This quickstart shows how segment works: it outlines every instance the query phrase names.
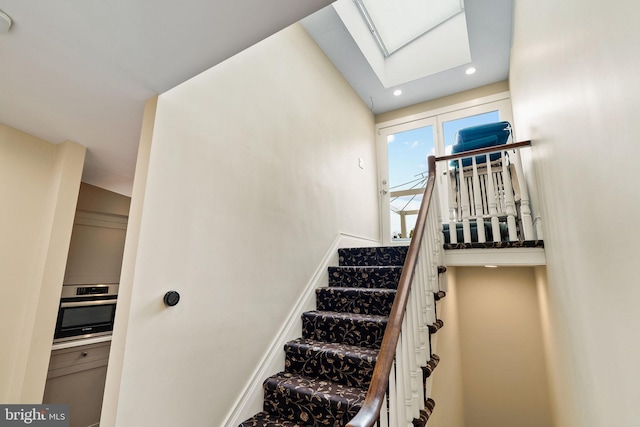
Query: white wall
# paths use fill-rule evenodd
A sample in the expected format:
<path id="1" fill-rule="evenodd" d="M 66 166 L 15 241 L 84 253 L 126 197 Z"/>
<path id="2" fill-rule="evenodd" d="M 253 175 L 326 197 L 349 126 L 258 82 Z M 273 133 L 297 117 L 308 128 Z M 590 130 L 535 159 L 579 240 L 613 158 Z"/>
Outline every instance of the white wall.
<path id="1" fill-rule="evenodd" d="M 456 289 L 464 395 L 465 427 L 513 427 L 552 427 L 552 423 L 543 340 L 543 334 L 536 283 L 533 267 L 501 267 L 496 269 L 481 267 L 458 267 L 456 271 Z"/>
<path id="2" fill-rule="evenodd" d="M 520 139 L 531 139 L 544 221 L 548 280 L 547 307 L 553 331 L 554 389 L 557 426 L 636 426 L 640 417 L 640 406 L 637 401 L 640 378 L 640 311 L 637 306 L 640 296 L 637 267 L 640 230 L 636 223 L 640 212 L 640 187 L 637 183 L 640 154 L 640 122 L 637 117 L 640 106 L 640 84 L 638 79 L 640 34 L 638 23 L 640 3 L 631 0 L 612 2 L 594 0 L 516 2 L 510 81 L 516 131 Z"/>
<path id="3" fill-rule="evenodd" d="M 220 425 L 253 373 L 325 253 L 340 231 L 379 240 L 373 116 L 338 72 L 300 26 L 296 24 L 159 97 L 151 141 L 148 172 L 138 169 L 147 178 L 142 201 L 133 194 L 128 240 L 137 215 L 141 215 L 137 253 L 125 248 L 122 286 L 132 286 L 129 311 L 119 303 L 112 357 L 117 362 L 110 367 L 101 425 L 133 426 Z M 178 290 L 183 298 L 175 308 L 165 308 L 161 302 L 165 291 Z M 135 264 L 132 283 L 125 283 L 130 262 Z M 358 168 L 358 158 L 364 159 L 364 169 Z"/>
<path id="4" fill-rule="evenodd" d="M 538 295 L 538 283 L 533 267 L 501 267 L 496 269 L 481 267 L 455 267 L 447 269 L 448 290 L 438 313 L 446 325 L 438 332 L 436 352 L 442 359 L 434 373 L 433 391 L 436 408 L 429 424 L 435 427 L 463 426 L 468 427 L 526 427 L 553 427 L 544 346 L 544 333 Z"/>
<path id="5" fill-rule="evenodd" d="M 86 148 L 71 142 L 55 145 L 4 125 L 0 125 L 0 237 L 0 270 L 2 274 L 1 288 L 4 296 L 0 299 L 0 340 L 2 347 L 0 354 L 0 403 L 40 403 L 42 400 L 73 221 Z"/>
<path id="6" fill-rule="evenodd" d="M 446 277 L 447 283 L 446 297 L 438 302 L 438 318 L 443 320 L 445 326 L 437 332 L 436 336 L 432 337 L 432 344 L 435 340 L 435 352 L 441 359 L 433 375 L 432 397 L 436 404 L 434 411 L 429 419 L 429 427 L 465 427 L 464 389 L 459 322 L 459 318 L 456 267 L 447 267 Z"/>

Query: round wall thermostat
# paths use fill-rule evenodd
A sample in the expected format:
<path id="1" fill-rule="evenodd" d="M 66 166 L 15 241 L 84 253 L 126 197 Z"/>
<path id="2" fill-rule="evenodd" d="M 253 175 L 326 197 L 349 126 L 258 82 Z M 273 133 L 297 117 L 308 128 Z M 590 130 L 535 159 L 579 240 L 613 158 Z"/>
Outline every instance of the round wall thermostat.
<path id="1" fill-rule="evenodd" d="M 180 294 L 176 291 L 168 291 L 164 296 L 164 303 L 168 306 L 170 307 L 174 306 L 179 303 L 180 298 Z"/>

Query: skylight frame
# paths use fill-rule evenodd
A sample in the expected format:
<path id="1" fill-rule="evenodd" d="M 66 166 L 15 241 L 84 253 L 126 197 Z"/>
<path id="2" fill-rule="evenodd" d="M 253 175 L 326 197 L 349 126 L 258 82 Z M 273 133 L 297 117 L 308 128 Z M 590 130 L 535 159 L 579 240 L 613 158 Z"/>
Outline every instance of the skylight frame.
<path id="1" fill-rule="evenodd" d="M 365 3 L 370 0 L 353 0 L 357 7 L 369 30 L 385 59 L 390 57 L 391 55 L 432 31 L 443 24 L 457 16 L 465 11 L 464 6 L 464 0 L 448 0 L 451 7 L 457 7 L 452 12 L 429 24 L 423 31 L 419 31 L 417 34 L 413 33 L 409 37 L 405 37 L 406 41 L 389 49 L 384 40 L 383 36 L 376 26 L 376 20 L 379 25 L 385 25 L 380 19 L 386 19 L 379 16 L 375 19 L 369 12 Z M 395 0 L 394 3 L 398 3 L 400 0 Z M 445 0 L 439 0 L 440 3 Z"/>

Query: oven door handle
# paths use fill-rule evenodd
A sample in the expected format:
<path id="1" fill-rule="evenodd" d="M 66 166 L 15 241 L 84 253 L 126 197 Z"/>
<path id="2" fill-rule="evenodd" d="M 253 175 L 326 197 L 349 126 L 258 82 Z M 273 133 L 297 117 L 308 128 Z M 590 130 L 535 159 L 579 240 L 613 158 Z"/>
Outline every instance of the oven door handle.
<path id="1" fill-rule="evenodd" d="M 116 299 L 112 299 L 110 300 L 99 300 L 89 301 L 67 302 L 62 302 L 60 306 L 62 308 L 66 308 L 79 307 L 88 306 L 107 305 L 111 304 L 116 305 Z"/>

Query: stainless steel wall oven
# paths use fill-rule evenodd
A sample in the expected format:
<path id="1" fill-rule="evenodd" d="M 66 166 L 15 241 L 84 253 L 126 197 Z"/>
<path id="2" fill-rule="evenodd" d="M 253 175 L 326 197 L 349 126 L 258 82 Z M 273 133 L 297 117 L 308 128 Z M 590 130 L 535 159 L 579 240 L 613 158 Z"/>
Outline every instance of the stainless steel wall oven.
<path id="1" fill-rule="evenodd" d="M 60 305 L 54 337 L 54 343 L 95 337 L 112 334 L 118 290 L 118 284 L 97 284 L 95 285 L 67 285 L 63 286 Z"/>

